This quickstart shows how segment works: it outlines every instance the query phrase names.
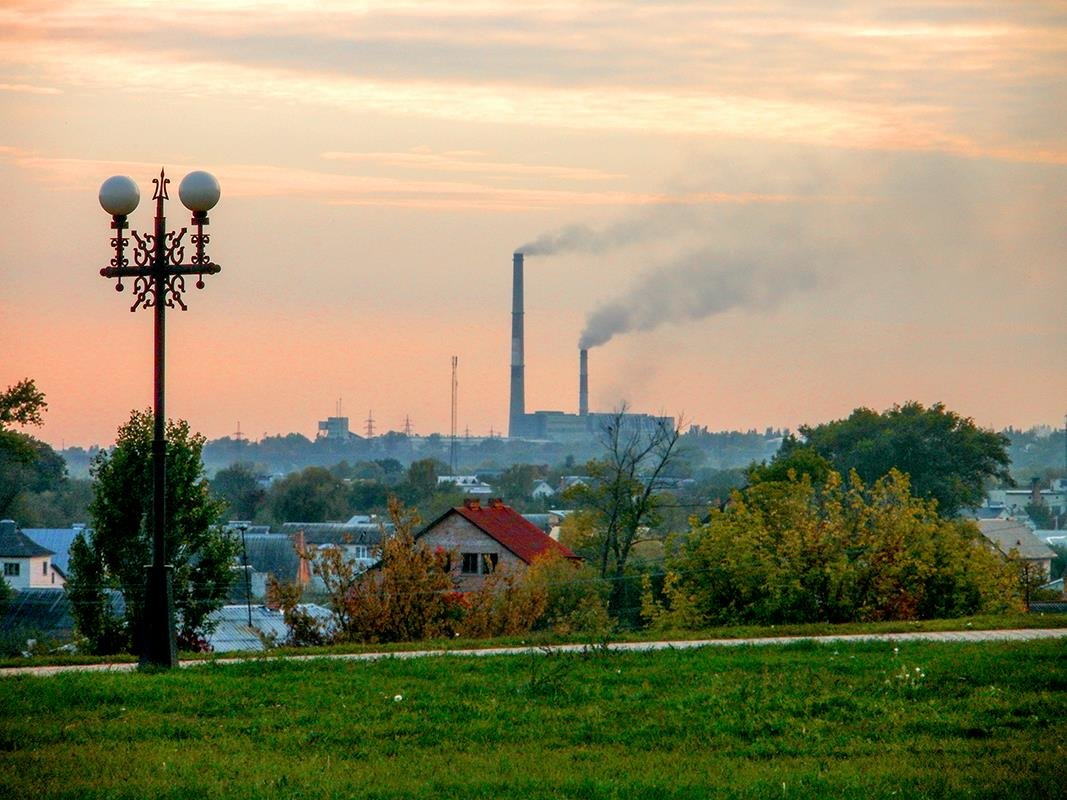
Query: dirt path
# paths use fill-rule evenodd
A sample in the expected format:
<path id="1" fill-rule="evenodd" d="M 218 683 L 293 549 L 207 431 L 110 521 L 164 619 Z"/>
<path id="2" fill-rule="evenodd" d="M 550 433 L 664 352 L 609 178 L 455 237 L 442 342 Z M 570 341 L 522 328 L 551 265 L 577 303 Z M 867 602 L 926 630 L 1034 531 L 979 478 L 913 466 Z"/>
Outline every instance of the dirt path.
<path id="1" fill-rule="evenodd" d="M 862 634 L 811 636 L 798 636 L 610 643 L 605 646 L 610 650 L 643 652 L 670 649 L 689 649 L 703 647 L 723 647 L 780 645 L 809 640 L 824 643 L 928 641 L 941 642 L 1029 641 L 1040 639 L 1067 638 L 1067 628 L 1053 629 L 1030 629 Z M 281 660 L 302 661 L 316 659 L 371 661 L 387 658 L 408 659 L 434 656 L 477 657 L 557 652 L 580 652 L 597 645 L 581 644 L 567 644 L 533 647 L 504 647 L 458 650 L 424 650 L 347 654 L 333 654 L 243 658 L 224 658 L 184 661 L 179 664 L 183 668 L 209 664 L 238 664 L 246 661 Z M 0 677 L 18 675 L 50 676 L 67 672 L 128 672 L 137 669 L 137 663 L 102 664 L 0 668 Z"/>

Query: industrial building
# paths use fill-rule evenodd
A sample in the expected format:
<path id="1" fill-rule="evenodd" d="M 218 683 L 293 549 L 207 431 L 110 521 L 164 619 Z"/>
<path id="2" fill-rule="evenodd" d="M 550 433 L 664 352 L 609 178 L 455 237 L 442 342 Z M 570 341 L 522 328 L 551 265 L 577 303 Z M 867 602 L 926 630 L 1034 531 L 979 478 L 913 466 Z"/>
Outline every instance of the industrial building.
<path id="1" fill-rule="evenodd" d="M 547 441 L 581 441 L 596 437 L 614 417 L 614 413 L 598 413 L 589 411 L 588 350 L 582 348 L 579 353 L 578 414 L 552 410 L 525 412 L 524 312 L 524 254 L 517 251 L 513 256 L 513 286 L 509 421 L 508 438 Z M 623 423 L 645 430 L 654 430 L 663 426 L 674 426 L 674 418 L 637 413 L 626 413 L 623 418 Z"/>

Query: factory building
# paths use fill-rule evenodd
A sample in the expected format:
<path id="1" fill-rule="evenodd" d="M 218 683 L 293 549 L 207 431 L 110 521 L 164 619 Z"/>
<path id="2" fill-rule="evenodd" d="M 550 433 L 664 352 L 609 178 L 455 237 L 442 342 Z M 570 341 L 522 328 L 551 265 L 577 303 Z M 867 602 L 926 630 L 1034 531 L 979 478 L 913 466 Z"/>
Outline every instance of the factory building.
<path id="1" fill-rule="evenodd" d="M 578 414 L 552 410 L 525 412 L 524 314 L 524 255 L 516 252 L 513 256 L 513 279 L 509 419 L 508 437 L 515 439 L 562 441 L 583 441 L 598 436 L 615 415 L 610 413 L 595 413 L 589 411 L 588 349 L 581 349 L 579 355 Z M 664 426 L 674 427 L 674 418 L 637 413 L 626 413 L 623 418 L 623 424 L 634 426 L 641 430 L 652 430 Z"/>

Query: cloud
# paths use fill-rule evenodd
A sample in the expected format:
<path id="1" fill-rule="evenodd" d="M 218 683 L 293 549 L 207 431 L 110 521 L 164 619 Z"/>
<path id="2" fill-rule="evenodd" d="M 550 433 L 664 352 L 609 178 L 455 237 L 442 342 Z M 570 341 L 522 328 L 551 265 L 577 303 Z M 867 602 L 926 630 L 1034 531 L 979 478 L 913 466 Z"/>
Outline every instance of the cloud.
<path id="1" fill-rule="evenodd" d="M 939 151 L 979 158 L 1067 164 L 1067 152 L 1057 120 L 1063 104 L 1062 73 L 1067 51 L 1064 19 L 1048 4 L 925 5 L 921 12 L 907 3 L 887 2 L 861 10 L 827 5 L 819 10 L 772 2 L 721 7 L 714 13 L 688 3 L 533 4 L 520 7 L 490 3 L 327 4 L 277 3 L 222 3 L 191 18 L 180 9 L 164 5 L 74 2 L 6 7 L 0 13 L 0 64 L 48 76 L 48 86 L 147 92 L 166 86 L 194 87 L 199 94 L 249 102 L 310 105 L 406 117 L 590 131 L 733 138 L 881 150 Z"/>
<path id="2" fill-rule="evenodd" d="M 493 161 L 487 159 L 486 154 L 475 151 L 454 151 L 436 152 L 424 148 L 403 152 L 326 152 L 321 155 L 325 160 L 371 165 L 389 168 L 435 172 L 472 174 L 495 179 L 541 178 L 551 180 L 576 181 L 604 181 L 626 178 L 624 174 L 589 168 Z"/>
<path id="3" fill-rule="evenodd" d="M 309 199 L 329 204 L 382 206 L 447 210 L 472 209 L 506 212 L 510 211 L 578 207 L 675 206 L 761 201 L 756 195 L 736 197 L 722 193 L 690 192 L 685 193 L 504 187 L 483 182 L 428 179 L 405 179 L 386 176 L 363 176 L 265 164 L 192 164 L 177 162 L 167 166 L 170 175 L 177 178 L 194 169 L 207 169 L 218 176 L 226 197 L 285 197 Z M 0 146 L 0 159 L 32 173 L 43 183 L 57 188 L 94 191 L 105 177 L 114 174 L 128 174 L 136 180 L 147 180 L 159 173 L 159 164 L 138 161 L 53 157 L 10 146 Z M 766 202 L 785 202 L 783 198 L 768 196 Z M 517 174 L 522 174 L 522 165 L 515 165 Z"/>

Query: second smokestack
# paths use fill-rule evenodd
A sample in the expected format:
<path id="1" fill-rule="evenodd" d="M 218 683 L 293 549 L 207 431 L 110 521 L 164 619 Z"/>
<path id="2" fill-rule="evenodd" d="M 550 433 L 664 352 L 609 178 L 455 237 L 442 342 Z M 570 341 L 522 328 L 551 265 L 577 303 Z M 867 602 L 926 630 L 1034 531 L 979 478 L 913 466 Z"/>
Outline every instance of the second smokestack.
<path id="1" fill-rule="evenodd" d="M 524 317 L 523 272 L 524 261 L 522 252 L 515 252 L 513 258 L 512 346 L 511 353 L 510 379 L 509 437 L 518 437 L 525 433 L 524 352 Z"/>
<path id="2" fill-rule="evenodd" d="M 579 416 L 586 416 L 588 413 L 588 350 L 583 348 L 580 352 L 579 391 L 579 397 L 578 410 Z"/>

